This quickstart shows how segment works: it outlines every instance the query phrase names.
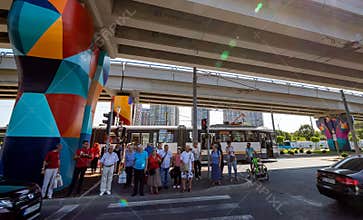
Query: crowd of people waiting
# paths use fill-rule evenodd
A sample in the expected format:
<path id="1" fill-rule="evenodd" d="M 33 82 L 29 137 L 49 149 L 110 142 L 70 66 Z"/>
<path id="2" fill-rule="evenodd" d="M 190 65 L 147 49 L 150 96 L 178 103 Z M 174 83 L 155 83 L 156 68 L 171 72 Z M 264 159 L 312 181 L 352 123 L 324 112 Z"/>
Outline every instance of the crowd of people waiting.
<path id="1" fill-rule="evenodd" d="M 115 146 L 111 145 L 106 149 L 105 145 L 101 150 L 99 144 L 95 144 L 90 149 L 89 142 L 86 140 L 82 142 L 82 147 L 76 151 L 73 159 L 75 160 L 75 167 L 72 180 L 68 190 L 68 197 L 72 194 L 77 183 L 76 194 L 80 193 L 86 171 L 90 166 L 92 175 L 96 172 L 99 164 L 101 172 L 100 196 L 106 194 L 111 195 L 112 180 L 115 173 L 121 175 L 124 171 L 127 177 L 123 188 L 128 188 L 133 187 L 132 197 L 138 195 L 144 196 L 144 185 L 147 184 L 150 189 L 150 194 L 158 194 L 161 188 L 167 189 L 170 187 L 181 192 L 192 191 L 192 179 L 201 180 L 201 151 L 197 144 L 193 144 L 193 148 L 187 145 L 184 148 L 178 147 L 177 152 L 173 155 L 167 144 L 158 143 L 156 147 L 149 143 L 144 149 L 142 145 L 130 143 L 123 146 L 120 143 Z M 44 180 L 42 188 L 42 197 L 52 198 L 55 177 L 59 172 L 60 163 L 59 154 L 62 148 L 62 144 L 57 144 L 56 148 L 48 153 L 45 158 L 43 166 L 44 176 Z M 212 144 L 212 150 L 210 155 L 211 165 L 211 178 L 213 184 L 220 185 L 222 177 L 224 165 L 224 155 L 219 143 Z M 227 142 L 226 152 L 228 169 L 228 176 L 231 181 L 237 181 L 237 161 L 234 149 L 230 142 Z M 252 157 L 255 152 L 248 142 L 246 152 L 247 158 Z M 234 171 L 234 178 L 232 178 L 232 167 Z M 169 175 L 172 181 L 169 184 Z"/>

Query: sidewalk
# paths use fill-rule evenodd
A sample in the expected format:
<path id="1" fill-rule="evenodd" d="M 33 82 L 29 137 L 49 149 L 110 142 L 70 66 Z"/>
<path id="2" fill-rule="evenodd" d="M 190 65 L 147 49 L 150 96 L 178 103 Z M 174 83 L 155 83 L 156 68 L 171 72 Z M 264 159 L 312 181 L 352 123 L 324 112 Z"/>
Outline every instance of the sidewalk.
<path id="1" fill-rule="evenodd" d="M 100 192 L 99 188 L 101 176 L 98 172 L 98 174 L 90 175 L 87 171 L 84 181 L 81 193 L 77 195 L 73 193 L 71 197 L 76 197 L 74 198 L 81 197 L 98 196 Z M 207 173 L 206 168 L 202 172 L 202 179 L 198 180 L 193 179 L 192 192 L 198 192 L 207 189 L 215 187 L 221 187 L 212 185 L 210 180 L 207 177 Z M 118 175 L 114 175 L 113 179 L 112 188 L 112 192 L 117 194 L 130 196 L 133 191 L 131 187 L 125 189 L 123 184 L 117 184 L 118 179 Z M 244 174 L 238 172 L 238 178 L 237 182 L 231 182 L 228 177 L 228 174 L 224 173 L 221 183 L 221 186 L 227 186 L 243 184 L 247 182 Z M 166 194 L 168 195 L 175 194 L 183 194 L 180 189 L 174 189 L 170 186 L 169 189 L 160 189 L 159 195 Z M 65 189 L 54 193 L 54 198 L 68 198 L 66 197 L 68 190 L 67 188 Z M 145 184 L 144 192 L 146 197 L 150 196 L 157 197 L 158 195 L 153 195 L 149 194 L 149 187 Z M 225 165 L 224 172 L 227 168 Z M 170 177 L 169 179 L 169 186 L 170 184 Z M 186 191 L 184 194 L 188 194 Z"/>

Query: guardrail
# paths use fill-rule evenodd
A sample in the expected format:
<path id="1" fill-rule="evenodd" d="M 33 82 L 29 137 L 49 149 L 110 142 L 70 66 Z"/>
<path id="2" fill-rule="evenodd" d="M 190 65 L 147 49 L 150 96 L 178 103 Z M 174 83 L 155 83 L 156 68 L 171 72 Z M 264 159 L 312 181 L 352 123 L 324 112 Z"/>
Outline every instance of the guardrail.
<path id="1" fill-rule="evenodd" d="M 254 81 L 259 82 L 266 82 L 276 84 L 284 85 L 290 87 L 294 87 L 311 89 L 319 91 L 324 91 L 329 92 L 340 93 L 340 89 L 335 88 L 331 87 L 320 86 L 311 84 L 295 82 L 290 81 L 280 80 L 273 79 L 261 77 L 253 77 L 246 75 L 242 74 L 225 72 L 221 71 L 215 71 L 204 69 L 199 69 L 196 73 L 207 76 L 209 75 L 219 77 L 225 77 L 233 79 L 242 79 Z M 132 60 L 120 58 L 110 60 L 111 64 L 122 65 L 127 65 L 143 67 L 150 68 L 164 69 L 173 71 L 177 71 L 192 72 L 194 68 L 188 67 L 180 66 L 164 64 L 142 61 Z M 0 49 L 0 65 L 3 57 L 13 57 L 14 55 L 12 51 L 8 49 Z M 356 96 L 363 97 L 363 92 L 354 91 L 350 90 L 344 90 L 345 94 Z"/>

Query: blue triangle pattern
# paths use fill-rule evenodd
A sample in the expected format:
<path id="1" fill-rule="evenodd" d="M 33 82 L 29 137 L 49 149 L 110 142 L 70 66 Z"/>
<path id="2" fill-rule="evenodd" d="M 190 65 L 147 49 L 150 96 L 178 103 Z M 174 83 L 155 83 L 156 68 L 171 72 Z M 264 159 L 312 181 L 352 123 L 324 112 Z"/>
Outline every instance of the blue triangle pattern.
<path id="1" fill-rule="evenodd" d="M 84 74 L 88 75 L 90 71 L 90 64 L 92 56 L 92 52 L 91 50 L 87 50 L 80 53 L 70 57 L 66 58 L 65 60 L 73 63 L 79 65 L 84 72 Z"/>
<path id="2" fill-rule="evenodd" d="M 7 136 L 18 137 L 61 137 L 55 120 L 46 98 L 44 94 L 36 93 L 23 93 L 21 97 L 15 107 L 12 114 L 7 132 Z"/>
<path id="3" fill-rule="evenodd" d="M 39 39 L 45 32 L 61 15 L 54 11 L 34 5 L 24 1 L 22 9 L 20 13 L 19 18 L 18 29 L 23 51 L 21 51 L 25 54 L 27 54 Z"/>
<path id="4" fill-rule="evenodd" d="M 47 94 L 73 94 L 81 96 L 87 100 L 88 95 L 89 85 L 89 79 L 88 75 L 83 74 L 80 66 L 70 62 L 66 61 L 62 61 L 62 62 L 53 80 L 46 93 Z"/>

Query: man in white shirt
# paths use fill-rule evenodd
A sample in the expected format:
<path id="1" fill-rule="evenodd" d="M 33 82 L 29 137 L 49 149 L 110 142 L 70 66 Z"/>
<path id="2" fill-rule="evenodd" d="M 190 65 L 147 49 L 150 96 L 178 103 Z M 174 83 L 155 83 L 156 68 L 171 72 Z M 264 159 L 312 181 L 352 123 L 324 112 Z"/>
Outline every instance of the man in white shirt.
<path id="1" fill-rule="evenodd" d="M 157 146 L 157 154 L 160 156 L 163 150 L 162 145 L 162 143 L 158 143 Z"/>
<path id="2" fill-rule="evenodd" d="M 171 163 L 172 153 L 169 149 L 168 145 L 164 145 L 164 150 L 160 151 L 159 155 L 161 158 L 161 162 L 160 171 L 161 181 L 164 188 L 167 189 L 168 187 L 168 176 L 169 170 Z"/>
<path id="3" fill-rule="evenodd" d="M 186 189 L 186 182 L 188 179 L 189 183 L 188 192 L 190 192 L 191 191 L 193 174 L 194 170 L 194 156 L 189 145 L 186 146 L 186 151 L 183 152 L 180 157 L 181 157 L 181 163 L 182 171 L 181 169 L 182 174 L 181 175 L 182 179 L 183 193 Z"/>
<path id="4" fill-rule="evenodd" d="M 234 177 L 236 182 L 237 180 L 237 159 L 235 153 L 234 147 L 232 146 L 231 145 L 231 141 L 227 141 L 227 145 L 226 150 L 227 156 L 228 174 L 231 182 L 233 181 L 232 178 L 232 166 L 234 170 Z"/>
<path id="5" fill-rule="evenodd" d="M 109 196 L 111 193 L 111 189 L 113 174 L 115 166 L 119 159 L 116 153 L 114 152 L 113 151 L 113 147 L 110 145 L 107 151 L 102 157 L 100 161 L 101 165 L 102 173 L 100 189 L 100 196 L 101 196 L 106 192 Z"/>
<path id="6" fill-rule="evenodd" d="M 201 152 L 198 146 L 198 143 L 194 143 L 194 147 L 192 151 L 193 152 L 194 160 L 194 171 L 195 177 L 198 181 L 201 177 L 201 165 L 200 158 Z"/>

